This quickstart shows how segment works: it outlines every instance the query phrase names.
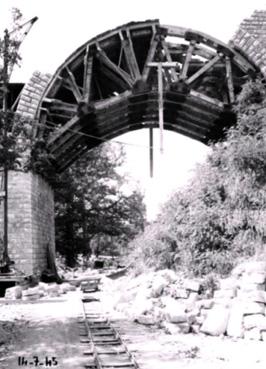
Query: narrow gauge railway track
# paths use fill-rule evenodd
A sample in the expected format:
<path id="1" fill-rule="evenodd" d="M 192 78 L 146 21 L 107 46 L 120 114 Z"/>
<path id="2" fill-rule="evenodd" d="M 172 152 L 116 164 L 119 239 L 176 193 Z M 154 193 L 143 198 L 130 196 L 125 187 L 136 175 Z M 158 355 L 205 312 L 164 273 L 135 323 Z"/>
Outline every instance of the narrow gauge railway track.
<path id="1" fill-rule="evenodd" d="M 121 336 L 118 332 L 112 325 L 107 315 L 93 307 L 93 302 L 98 301 L 91 295 L 85 295 L 83 290 L 82 304 L 83 312 L 82 316 L 78 319 L 79 326 L 80 342 L 86 345 L 86 351 L 83 352 L 88 358 L 84 367 L 90 369 L 115 369 L 119 368 L 124 369 L 138 369 L 139 367 L 132 354 L 128 351 L 127 347 L 123 344 Z"/>

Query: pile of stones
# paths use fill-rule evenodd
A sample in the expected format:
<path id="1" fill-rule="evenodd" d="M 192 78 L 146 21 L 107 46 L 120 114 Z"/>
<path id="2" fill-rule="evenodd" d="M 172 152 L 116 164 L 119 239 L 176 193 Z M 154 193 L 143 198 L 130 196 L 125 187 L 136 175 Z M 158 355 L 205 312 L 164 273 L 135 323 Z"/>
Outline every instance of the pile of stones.
<path id="1" fill-rule="evenodd" d="M 180 277 L 172 271 L 166 270 L 155 272 L 129 280 L 125 278 L 119 288 L 121 292 L 119 298 L 113 300 L 113 308 L 117 311 L 124 313 L 131 319 L 141 324 L 150 325 L 155 325 L 162 328 L 170 334 L 181 333 L 202 333 L 215 336 L 225 335 L 235 338 L 241 338 L 266 341 L 266 318 L 265 314 L 266 296 L 266 262 L 250 261 L 242 264 L 235 268 L 229 278 L 218 280 L 215 291 L 203 291 L 204 280 L 190 280 Z"/>
<path id="2" fill-rule="evenodd" d="M 43 298 L 58 297 L 70 291 L 75 291 L 77 288 L 69 283 L 55 284 L 57 283 L 48 284 L 41 282 L 36 286 L 30 288 L 26 288 L 23 286 L 16 286 L 6 289 L 5 295 L 5 299 L 12 300 L 19 300 L 19 299 L 27 301 L 34 301 Z"/>

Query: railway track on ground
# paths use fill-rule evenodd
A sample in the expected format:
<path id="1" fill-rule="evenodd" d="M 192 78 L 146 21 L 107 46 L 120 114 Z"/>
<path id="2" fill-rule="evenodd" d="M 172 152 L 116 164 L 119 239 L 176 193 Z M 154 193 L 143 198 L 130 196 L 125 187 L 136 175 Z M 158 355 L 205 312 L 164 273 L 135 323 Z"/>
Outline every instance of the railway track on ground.
<path id="1" fill-rule="evenodd" d="M 123 341 L 119 333 L 112 324 L 107 314 L 99 309 L 100 302 L 90 293 L 97 289 L 98 285 L 96 280 L 95 284 L 90 281 L 87 285 L 88 290 L 85 283 L 81 288 L 83 292 L 82 301 L 82 305 L 83 309 L 82 314 L 79 318 L 78 322 L 79 326 L 80 342 L 85 345 L 84 355 L 86 355 L 88 359 L 83 367 L 89 369 L 135 369 L 133 368 L 140 369 L 133 355 L 129 351 Z"/>

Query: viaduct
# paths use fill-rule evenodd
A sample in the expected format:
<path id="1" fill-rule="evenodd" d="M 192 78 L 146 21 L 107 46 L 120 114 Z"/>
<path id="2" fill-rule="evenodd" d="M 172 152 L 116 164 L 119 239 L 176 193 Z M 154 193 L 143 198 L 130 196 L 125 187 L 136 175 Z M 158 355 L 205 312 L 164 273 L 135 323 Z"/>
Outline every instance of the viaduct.
<path id="1" fill-rule="evenodd" d="M 54 75 L 42 74 L 36 71 L 25 86 L 13 85 L 15 111 L 33 122 L 32 129 L 35 137 L 44 138 L 48 144 L 49 151 L 54 155 L 57 172 L 63 171 L 85 152 L 97 146 L 104 140 L 108 140 L 127 132 L 143 128 L 158 127 L 158 82 L 156 68 L 151 68 L 150 63 L 168 63 L 169 67 L 162 70 L 163 85 L 162 90 L 164 117 L 164 128 L 184 135 L 207 144 L 222 137 L 224 129 L 235 122 L 236 118 L 232 109 L 237 95 L 246 81 L 258 75 L 266 78 L 266 11 L 255 11 L 250 18 L 244 20 L 230 42 L 226 44 L 210 36 L 194 30 L 160 24 L 159 19 L 126 24 L 97 36 L 78 48 L 57 70 Z M 11 259 L 15 261 L 16 268 L 28 275 L 41 271 L 46 267 L 48 242 L 54 249 L 54 209 L 53 190 L 39 175 L 11 170 L 9 174 L 9 252 Z M 176 66 L 170 67 L 174 61 Z"/>

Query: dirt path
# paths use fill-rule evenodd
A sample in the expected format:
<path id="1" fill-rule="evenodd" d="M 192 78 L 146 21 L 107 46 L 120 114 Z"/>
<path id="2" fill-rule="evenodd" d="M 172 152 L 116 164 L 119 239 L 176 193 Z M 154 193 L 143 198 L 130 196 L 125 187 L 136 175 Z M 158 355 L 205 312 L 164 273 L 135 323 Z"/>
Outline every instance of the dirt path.
<path id="1" fill-rule="evenodd" d="M 79 341 L 79 337 L 77 320 L 77 316 L 81 314 L 81 306 L 78 292 L 70 292 L 63 298 L 56 298 L 49 301 L 42 301 L 34 303 L 14 304 L 1 306 L 0 310 L 1 316 L 8 320 L 15 316 L 19 319 L 17 324 L 19 331 L 9 348 L 9 355 L 1 360 L 0 369 L 13 369 L 35 367 L 34 355 L 40 360 L 39 367 L 51 367 L 46 360 L 52 360 L 53 367 L 62 369 L 79 368 L 84 360 L 82 356 L 83 349 Z M 28 361 L 28 365 L 19 365 L 18 361 L 20 357 L 24 357 Z"/>
<path id="2" fill-rule="evenodd" d="M 70 292 L 62 298 L 52 298 L 48 301 L 43 300 L 35 303 L 14 303 L 6 305 L 0 304 L 0 312 L 1 320 L 14 321 L 17 329 L 8 351 L 0 360 L 0 369 L 15 369 L 35 367 L 33 356 L 37 356 L 39 360 L 45 364 L 45 358 L 52 359 L 53 356 L 58 364 L 53 366 L 37 365 L 41 367 L 52 367 L 62 369 L 77 369 L 84 368 L 83 364 L 87 361 L 83 355 L 84 347 L 80 342 L 77 320 L 82 311 L 80 299 L 80 292 Z M 239 369 L 266 369 L 266 342 L 260 342 L 240 340 L 235 342 L 227 338 L 211 337 L 200 335 L 168 335 L 157 329 L 138 325 L 125 319 L 120 315 L 114 315 L 111 323 L 117 328 L 129 350 L 134 353 L 141 369 Z M 18 365 L 18 357 L 23 357 L 28 361 L 28 365 Z"/>

